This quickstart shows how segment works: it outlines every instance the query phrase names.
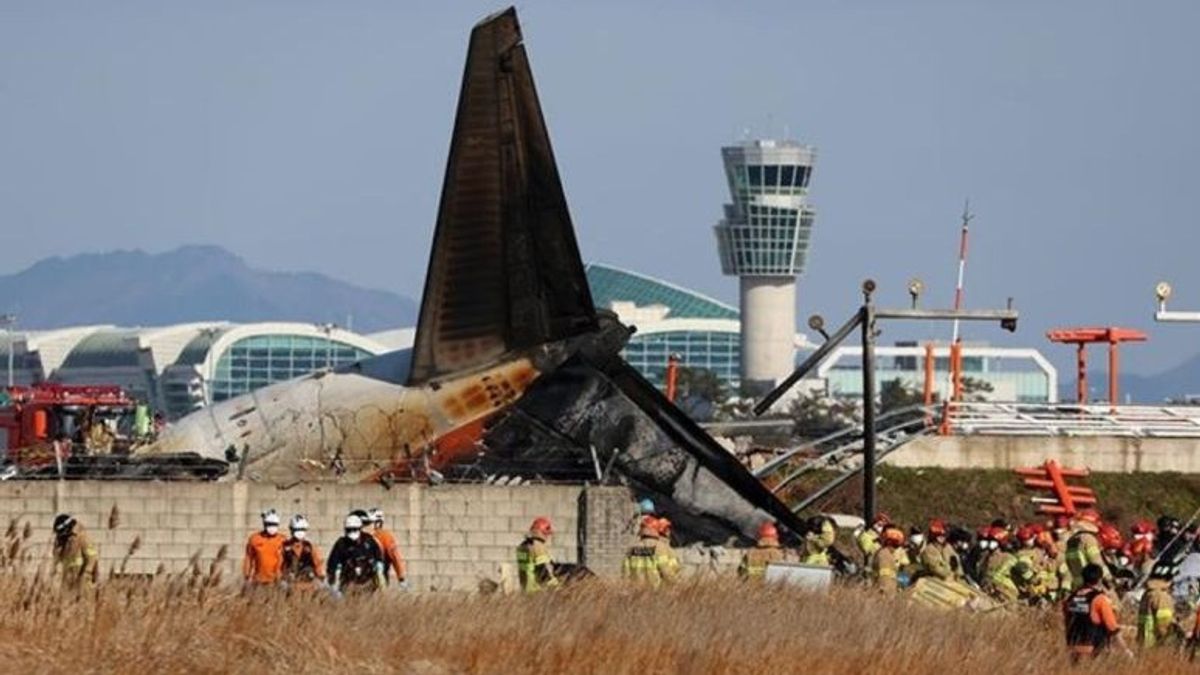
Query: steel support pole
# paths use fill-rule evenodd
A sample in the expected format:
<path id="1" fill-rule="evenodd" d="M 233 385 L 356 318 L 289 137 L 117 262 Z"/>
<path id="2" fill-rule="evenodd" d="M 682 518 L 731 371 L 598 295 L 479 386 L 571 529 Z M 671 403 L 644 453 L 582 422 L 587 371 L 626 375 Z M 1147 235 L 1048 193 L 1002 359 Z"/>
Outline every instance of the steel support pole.
<path id="1" fill-rule="evenodd" d="M 1118 343 L 1114 341 L 1110 341 L 1108 345 L 1109 391 L 1109 395 L 1110 407 L 1115 411 L 1119 403 L 1119 351 Z"/>
<path id="2" fill-rule="evenodd" d="M 1087 348 L 1085 343 L 1079 342 L 1077 348 L 1077 398 L 1079 405 L 1087 404 L 1088 400 L 1087 365 Z"/>
<path id="3" fill-rule="evenodd" d="M 876 454 L 875 403 L 875 315 L 870 292 L 866 292 L 862 314 L 862 329 L 863 433 L 863 519 L 868 525 L 873 522 L 876 511 L 875 466 Z"/>

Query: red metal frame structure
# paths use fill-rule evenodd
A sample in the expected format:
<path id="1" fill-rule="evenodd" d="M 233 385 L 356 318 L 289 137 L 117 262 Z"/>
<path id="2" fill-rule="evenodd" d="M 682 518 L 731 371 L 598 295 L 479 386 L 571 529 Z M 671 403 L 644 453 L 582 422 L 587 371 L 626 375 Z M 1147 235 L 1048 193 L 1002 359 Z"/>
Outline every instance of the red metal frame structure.
<path id="1" fill-rule="evenodd" d="M 1015 473 L 1024 478 L 1023 482 L 1026 487 L 1032 490 L 1048 490 L 1053 494 L 1052 498 L 1034 497 L 1032 501 L 1038 505 L 1037 510 L 1040 514 L 1073 516 L 1082 508 L 1094 508 L 1097 502 L 1095 494 L 1089 487 L 1067 485 L 1066 478 L 1085 478 L 1090 474 L 1087 469 L 1062 468 L 1056 460 L 1047 460 L 1042 467 L 1016 469 Z"/>
<path id="2" fill-rule="evenodd" d="M 1051 342 L 1075 345 L 1077 350 L 1077 399 L 1080 404 L 1088 403 L 1087 366 L 1087 345 L 1095 343 L 1108 343 L 1109 405 L 1116 406 L 1119 402 L 1119 344 L 1126 342 L 1145 342 L 1148 338 L 1144 332 L 1134 329 L 1114 327 L 1086 327 L 1082 328 L 1054 329 L 1048 332 L 1047 337 Z"/>

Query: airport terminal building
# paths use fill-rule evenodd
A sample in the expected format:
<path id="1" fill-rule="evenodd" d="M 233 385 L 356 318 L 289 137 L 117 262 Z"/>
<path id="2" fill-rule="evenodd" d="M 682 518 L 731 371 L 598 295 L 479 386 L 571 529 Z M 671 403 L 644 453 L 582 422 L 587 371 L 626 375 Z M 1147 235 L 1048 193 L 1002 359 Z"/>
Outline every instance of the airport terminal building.
<path id="1" fill-rule="evenodd" d="M 14 383 L 115 384 L 172 419 L 264 386 L 384 353 L 412 348 L 416 329 L 408 327 L 364 335 L 330 324 L 291 322 L 232 323 L 201 322 L 149 328 L 124 328 L 107 324 L 0 335 L 0 374 L 7 375 L 7 351 L 11 336 Z M 740 393 L 743 327 L 736 307 L 661 279 L 595 262 L 585 267 L 596 308 L 615 312 L 623 323 L 637 327 L 622 355 L 654 385 L 662 388 L 670 355 L 676 354 L 682 367 L 710 370 L 725 384 L 730 395 Z M 1052 366 L 1034 349 L 1014 350 L 967 344 L 964 354 L 965 375 L 988 382 L 993 390 L 986 398 L 1005 401 L 1054 402 L 1058 378 Z M 831 355 L 805 390 L 817 389 L 837 398 L 862 398 L 860 361 L 856 347 L 842 346 Z M 878 348 L 880 359 L 877 383 L 898 379 L 918 390 L 923 380 L 922 347 L 914 344 Z M 792 339 L 797 361 L 805 358 L 815 346 L 800 332 Z M 938 387 L 947 380 L 945 346 L 940 345 L 936 367 Z"/>
<path id="2" fill-rule="evenodd" d="M 12 335 L 13 382 L 18 385 L 49 381 L 65 384 L 110 384 L 123 387 L 135 398 L 174 419 L 202 407 L 271 384 L 326 368 L 345 364 L 386 351 L 386 344 L 328 324 L 274 322 L 246 324 L 202 322 L 150 328 L 124 328 L 108 325 L 84 326 Z M 8 342 L 1 348 L 7 357 Z"/>

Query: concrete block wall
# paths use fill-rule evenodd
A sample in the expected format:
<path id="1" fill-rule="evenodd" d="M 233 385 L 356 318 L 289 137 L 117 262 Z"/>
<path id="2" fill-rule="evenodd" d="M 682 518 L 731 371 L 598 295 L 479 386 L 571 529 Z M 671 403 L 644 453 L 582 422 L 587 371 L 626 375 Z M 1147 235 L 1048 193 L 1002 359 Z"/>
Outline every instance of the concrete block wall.
<path id="1" fill-rule="evenodd" d="M 383 508 L 389 528 L 396 534 L 409 565 L 411 584 L 420 590 L 474 591 L 482 579 L 514 583 L 514 551 L 535 516 L 550 516 L 557 532 L 551 548 L 558 561 L 579 562 L 585 550 L 611 568 L 613 557 L 621 555 L 628 541 L 607 530 L 596 529 L 591 537 L 580 535 L 582 505 L 589 503 L 582 486 L 538 485 L 507 487 L 472 485 L 398 485 L 389 490 L 375 485 L 313 484 L 286 489 L 246 482 L 210 483 L 165 483 L 130 481 L 0 482 L 0 527 L 14 518 L 20 528 L 29 523 L 34 531 L 27 550 L 34 561 L 48 561 L 52 518 L 59 512 L 70 512 L 84 524 L 101 550 L 101 571 L 120 567 L 135 537 L 141 545 L 125 562 L 128 573 L 153 573 L 161 564 L 167 572 L 183 571 L 197 553 L 205 571 L 222 546 L 227 547 L 227 559 L 220 567 L 226 579 L 237 579 L 245 539 L 260 526 L 260 513 L 267 508 L 277 508 L 285 523 L 295 513 L 303 513 L 311 523 L 310 537 L 325 555 L 341 532 L 343 518 L 353 508 Z M 596 501 L 615 514 L 622 499 L 632 509 L 630 495 L 621 488 L 590 488 L 601 492 Z M 597 517 L 593 528 L 615 527 L 619 517 Z M 118 527 L 107 527 L 114 507 L 118 513 Z"/>

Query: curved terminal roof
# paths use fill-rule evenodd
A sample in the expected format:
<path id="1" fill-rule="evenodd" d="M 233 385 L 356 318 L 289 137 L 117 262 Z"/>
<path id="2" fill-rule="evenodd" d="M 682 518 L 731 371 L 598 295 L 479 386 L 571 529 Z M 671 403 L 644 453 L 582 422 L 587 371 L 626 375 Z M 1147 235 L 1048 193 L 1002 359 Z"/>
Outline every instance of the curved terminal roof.
<path id="1" fill-rule="evenodd" d="M 613 309 L 613 303 L 633 303 L 640 307 L 659 305 L 668 308 L 667 317 L 678 319 L 736 319 L 740 316 L 737 308 L 706 296 L 659 279 L 603 264 L 591 263 L 584 267 L 596 308 Z"/>
<path id="2" fill-rule="evenodd" d="M 137 367 L 140 363 L 140 351 L 138 347 L 138 329 L 109 329 L 94 332 L 88 335 L 75 344 L 62 363 L 62 369 L 121 367 Z"/>

